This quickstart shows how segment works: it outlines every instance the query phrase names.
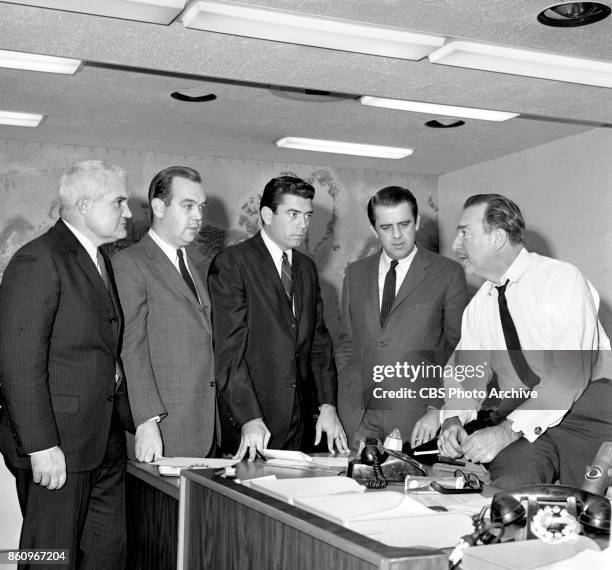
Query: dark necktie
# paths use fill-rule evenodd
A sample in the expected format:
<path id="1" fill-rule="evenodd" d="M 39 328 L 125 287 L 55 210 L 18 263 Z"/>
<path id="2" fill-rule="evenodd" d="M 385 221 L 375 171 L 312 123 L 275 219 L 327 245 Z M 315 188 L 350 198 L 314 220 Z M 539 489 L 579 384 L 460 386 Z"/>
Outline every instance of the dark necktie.
<path id="1" fill-rule="evenodd" d="M 96 258 L 99 271 L 102 279 L 107 290 L 110 291 L 110 282 L 107 270 L 104 259 L 99 249 L 98 249 L 96 254 Z"/>
<path id="2" fill-rule="evenodd" d="M 395 298 L 396 280 L 396 271 L 395 269 L 398 264 L 398 260 L 392 260 L 388 271 L 385 278 L 381 308 L 380 319 L 381 327 L 384 327 L 385 322 L 391 310 Z"/>
<path id="3" fill-rule="evenodd" d="M 282 255 L 281 272 L 281 280 L 286 297 L 291 307 L 293 306 L 293 286 L 292 269 L 289 263 L 287 253 L 284 251 Z"/>
<path id="4" fill-rule="evenodd" d="M 498 290 L 498 302 L 500 318 L 504 335 L 506 346 L 513 366 L 519 378 L 528 388 L 532 388 L 539 383 L 540 379 L 531 369 L 528 364 L 522 351 L 517 331 L 509 310 L 505 293 L 509 280 L 507 280 L 504 284 L 495 288 Z"/>
<path id="5" fill-rule="evenodd" d="M 110 295 L 111 288 L 110 281 L 105 262 L 103 257 L 99 249 L 98 249 L 96 254 L 96 258 L 99 271 L 105 286 Z M 118 361 L 115 361 L 115 392 L 121 384 L 123 380 L 123 375 Z"/>
<path id="6" fill-rule="evenodd" d="M 189 272 L 184 261 L 182 249 L 178 249 L 177 252 L 179 263 L 179 269 L 182 276 L 184 280 L 198 302 L 199 304 L 199 298 L 196 290 L 195 285 Z"/>

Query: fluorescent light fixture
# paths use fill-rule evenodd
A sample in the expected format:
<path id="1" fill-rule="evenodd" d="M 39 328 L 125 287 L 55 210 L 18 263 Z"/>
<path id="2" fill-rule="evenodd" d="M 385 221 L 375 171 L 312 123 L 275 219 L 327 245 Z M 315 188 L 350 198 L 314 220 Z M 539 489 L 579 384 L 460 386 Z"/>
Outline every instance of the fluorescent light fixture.
<path id="1" fill-rule="evenodd" d="M 90 14 L 169 25 L 181 12 L 185 6 L 185 0 L 23 0 L 10 0 L 11 3 Z"/>
<path id="2" fill-rule="evenodd" d="M 0 125 L 5 125 L 27 127 L 38 127 L 43 118 L 42 114 L 27 113 L 7 111 L 0 111 Z"/>
<path id="3" fill-rule="evenodd" d="M 185 27 L 215 32 L 310 46 L 403 59 L 419 60 L 444 43 L 443 37 L 410 32 L 396 28 L 376 27 L 360 22 L 320 17 L 280 10 L 253 7 L 223 2 L 196 1 L 191 4 L 182 17 Z"/>
<path id="4" fill-rule="evenodd" d="M 421 102 L 366 96 L 362 96 L 359 101 L 364 105 L 387 108 L 426 114 L 447 116 L 490 121 L 505 121 L 520 115 L 517 113 L 504 112 L 474 108 L 444 105 Z"/>
<path id="5" fill-rule="evenodd" d="M 429 60 L 433 63 L 505 73 L 603 87 L 612 87 L 612 61 L 594 60 L 494 45 L 463 41 L 452 41 L 429 55 Z"/>
<path id="6" fill-rule="evenodd" d="M 81 60 L 34 54 L 14 51 L 0 50 L 0 67 L 6 68 L 65 74 L 74 74 L 82 64 Z"/>
<path id="7" fill-rule="evenodd" d="M 275 143 L 278 147 L 319 152 L 343 154 L 392 159 L 401 159 L 413 154 L 413 149 L 405 148 L 361 144 L 328 140 L 304 138 L 292 137 L 283 137 Z"/>

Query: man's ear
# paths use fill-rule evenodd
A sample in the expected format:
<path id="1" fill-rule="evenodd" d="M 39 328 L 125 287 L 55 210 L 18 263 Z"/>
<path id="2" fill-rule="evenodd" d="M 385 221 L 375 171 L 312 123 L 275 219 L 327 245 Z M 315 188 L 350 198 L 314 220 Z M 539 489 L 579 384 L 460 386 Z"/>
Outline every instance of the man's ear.
<path id="1" fill-rule="evenodd" d="M 421 219 L 420 215 L 417 215 L 417 217 L 415 225 L 415 229 L 418 231 L 420 228 Z"/>
<path id="2" fill-rule="evenodd" d="M 379 237 L 377 232 L 375 228 L 375 227 L 370 224 L 369 223 L 369 228 L 373 235 L 378 239 Z"/>
<path id="3" fill-rule="evenodd" d="M 260 213 L 261 217 L 263 221 L 264 225 L 270 225 L 272 220 L 272 215 L 273 217 L 274 213 L 270 207 L 266 206 L 265 206 L 261 208 Z"/>
<path id="4" fill-rule="evenodd" d="M 76 204 L 76 209 L 82 217 L 86 219 L 89 216 L 91 199 L 89 198 L 81 198 Z"/>
<path id="5" fill-rule="evenodd" d="M 153 215 L 157 218 L 163 218 L 165 211 L 165 205 L 163 201 L 159 198 L 153 198 L 151 202 L 151 206 Z"/>
<path id="6" fill-rule="evenodd" d="M 493 231 L 493 236 L 494 240 L 493 242 L 495 247 L 498 251 L 502 249 L 508 241 L 508 235 L 506 231 L 501 228 L 494 228 Z"/>

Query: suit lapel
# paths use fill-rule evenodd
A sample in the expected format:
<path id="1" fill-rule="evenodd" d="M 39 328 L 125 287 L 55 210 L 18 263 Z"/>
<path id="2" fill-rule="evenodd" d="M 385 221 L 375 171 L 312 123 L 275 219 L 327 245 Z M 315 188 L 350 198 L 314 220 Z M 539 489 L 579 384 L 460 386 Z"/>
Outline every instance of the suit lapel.
<path id="1" fill-rule="evenodd" d="M 259 256 L 261 263 L 257 265 L 260 267 L 262 272 L 274 291 L 277 302 L 282 311 L 291 322 L 295 319 L 289 303 L 286 301 L 286 297 L 279 274 L 273 259 L 261 236 L 261 232 L 252 237 L 252 243 Z M 294 300 L 297 296 L 295 289 L 295 283 L 296 279 L 294 275 Z M 298 315 L 297 306 L 296 304 L 296 315 Z M 292 256 L 293 261 L 295 261 L 295 256 Z M 301 288 L 301 275 L 300 277 L 300 286 Z"/>
<path id="2" fill-rule="evenodd" d="M 89 280 L 92 286 L 107 304 L 111 303 L 111 299 L 100 274 L 94 262 L 85 249 L 76 237 L 68 228 L 60 218 L 55 227 L 59 235 L 67 247 L 75 256 L 78 264 Z"/>
<path id="3" fill-rule="evenodd" d="M 421 248 L 419 248 L 413 260 L 395 299 L 389 315 L 390 316 L 397 307 L 406 300 L 415 289 L 425 278 L 427 274 L 427 269 L 429 265 L 429 261 Z"/>
<path id="4" fill-rule="evenodd" d="M 141 243 L 146 253 L 152 261 L 151 267 L 153 272 L 157 275 L 159 279 L 167 284 L 170 289 L 175 291 L 184 296 L 187 301 L 192 305 L 195 311 L 202 315 L 201 307 L 179 272 L 167 256 L 148 234 L 145 234 L 140 243 Z M 210 324 L 204 317 L 202 320 L 208 330 L 210 330 Z M 194 274 L 193 266 L 189 264 L 192 271 L 192 279 Z"/>
<path id="5" fill-rule="evenodd" d="M 367 316 L 367 322 L 372 324 L 379 334 L 382 330 L 380 323 L 380 308 L 379 275 L 379 267 L 381 250 L 376 254 L 371 256 L 365 269 L 364 282 L 367 284 L 366 289 L 366 295 L 364 311 Z"/>
<path id="6" fill-rule="evenodd" d="M 207 288 L 203 281 L 191 262 L 188 255 L 186 255 L 187 263 L 198 294 L 200 299 L 203 318 L 204 325 L 208 332 L 212 334 L 211 319 L 211 304 Z"/>

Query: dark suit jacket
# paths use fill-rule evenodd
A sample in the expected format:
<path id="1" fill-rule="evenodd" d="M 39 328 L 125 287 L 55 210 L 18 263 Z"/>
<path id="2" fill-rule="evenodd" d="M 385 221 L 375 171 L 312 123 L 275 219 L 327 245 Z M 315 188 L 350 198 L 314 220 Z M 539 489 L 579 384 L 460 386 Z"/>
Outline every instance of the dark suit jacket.
<path id="1" fill-rule="evenodd" d="M 212 305 L 216 370 L 224 448 L 235 452 L 239 443 L 241 425 L 261 416 L 272 434 L 269 447 L 278 448 L 285 442 L 290 425 L 296 388 L 301 395 L 303 420 L 309 421 L 317 406 L 325 403 L 336 405 L 337 381 L 331 340 L 323 319 L 323 309 L 315 264 L 310 258 L 294 250 L 292 255 L 295 319 L 288 303 L 274 262 L 261 236 L 257 234 L 243 243 L 230 247 L 218 254 L 211 265 L 208 281 Z"/>
<path id="2" fill-rule="evenodd" d="M 383 438 L 395 427 L 399 428 L 404 439 L 408 439 L 415 423 L 426 411 L 428 403 L 441 407 L 442 403 L 421 398 L 377 400 L 371 397 L 373 387 L 378 386 L 384 389 L 418 388 L 438 385 L 436 379 L 413 382 L 404 379 L 388 380 L 375 384 L 372 379 L 372 367 L 376 365 L 394 365 L 398 362 L 445 364 L 460 337 L 462 313 L 467 303 L 466 281 L 462 267 L 456 262 L 419 247 L 398 293 L 383 329 L 380 324 L 378 273 L 381 251 L 348 265 L 344 281 L 342 304 L 343 310 L 340 340 L 337 350 L 337 360 L 339 371 L 339 412 L 350 441 L 361 422 L 361 430 Z M 364 416 L 364 408 L 367 404 L 369 410 L 379 410 Z"/>
<path id="3" fill-rule="evenodd" d="M 0 380 L 4 402 L 0 424 L 0 440 L 6 459 L 15 467 L 30 468 L 30 458 L 25 454 L 59 445 L 65 454 L 67 471 L 91 470 L 100 464 L 106 449 L 114 406 L 118 411 L 125 428 L 132 428 L 124 381 L 115 395 L 115 364 L 119 356 L 122 316 L 117 298 L 110 262 L 106 263 L 112 286 L 110 296 L 94 263 L 72 232 L 61 220 L 48 232 L 25 245 L 15 255 L 7 267 L 0 288 Z"/>
<path id="4" fill-rule="evenodd" d="M 210 450 L 214 435 L 216 410 L 210 303 L 207 289 L 186 255 L 186 261 L 189 266 L 202 306 L 198 302 L 175 267 L 151 237 L 147 234 L 137 243 L 117 253 L 112 259 L 125 320 L 122 356 L 130 392 L 130 403 L 136 425 L 158 415 L 163 419 L 159 425 L 163 441 L 165 456 L 204 457 Z"/>

